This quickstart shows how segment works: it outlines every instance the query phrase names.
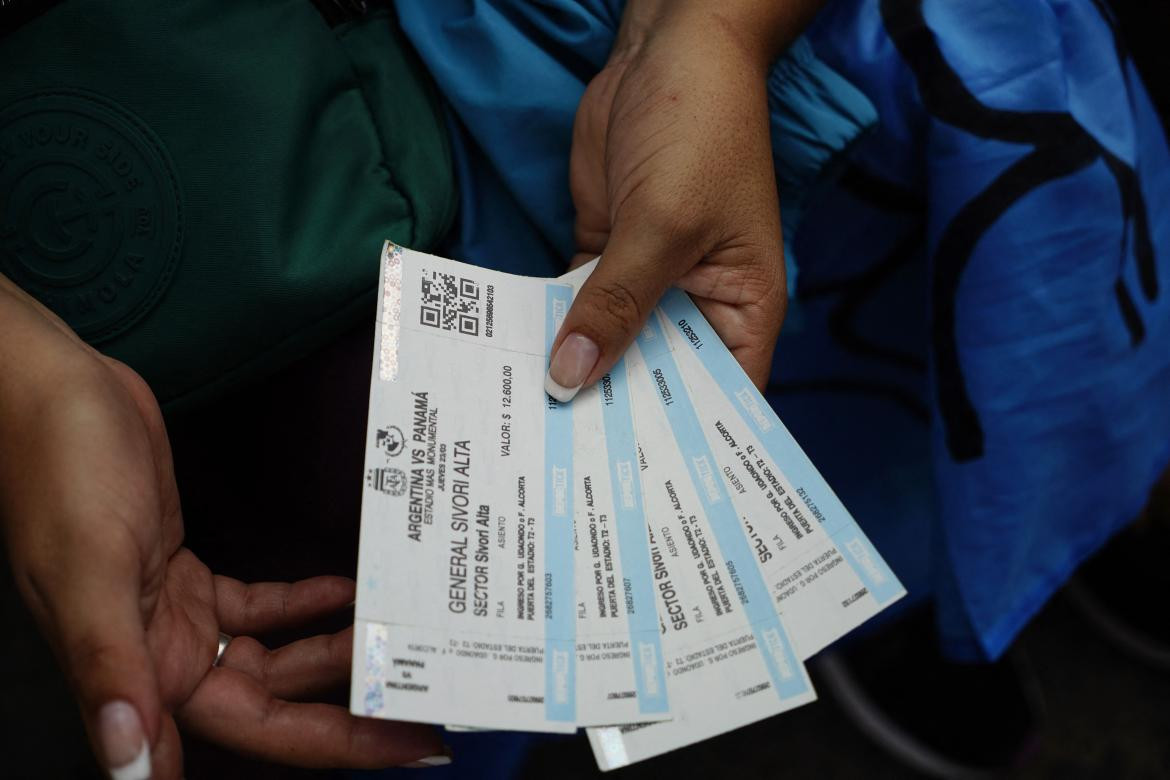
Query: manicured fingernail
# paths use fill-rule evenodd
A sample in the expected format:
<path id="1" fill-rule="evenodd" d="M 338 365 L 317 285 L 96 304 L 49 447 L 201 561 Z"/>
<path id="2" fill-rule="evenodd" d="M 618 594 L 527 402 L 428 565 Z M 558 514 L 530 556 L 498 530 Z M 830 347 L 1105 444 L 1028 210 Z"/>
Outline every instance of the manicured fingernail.
<path id="1" fill-rule="evenodd" d="M 99 735 L 111 780 L 149 780 L 151 772 L 151 759 L 149 745 L 138 714 L 132 705 L 124 701 L 115 701 L 104 705 L 99 713 Z"/>
<path id="2" fill-rule="evenodd" d="M 450 747 L 444 745 L 444 754 L 420 759 L 414 762 L 404 765 L 408 768 L 428 768 L 444 766 L 451 764 L 453 759 L 453 753 Z"/>
<path id="3" fill-rule="evenodd" d="M 587 337 L 579 333 L 573 333 L 564 339 L 552 359 L 545 380 L 545 391 L 559 402 L 567 402 L 575 396 L 595 366 L 599 356 L 599 346 Z"/>

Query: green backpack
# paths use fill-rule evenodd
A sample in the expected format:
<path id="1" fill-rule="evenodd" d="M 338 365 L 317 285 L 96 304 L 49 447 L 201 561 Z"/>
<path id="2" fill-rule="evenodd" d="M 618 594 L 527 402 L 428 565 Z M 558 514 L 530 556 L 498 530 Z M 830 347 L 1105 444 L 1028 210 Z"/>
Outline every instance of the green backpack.
<path id="1" fill-rule="evenodd" d="M 360 0 L 8 0 L 0 3 L 0 271 L 54 310 L 86 340 L 141 372 L 170 411 L 200 402 L 238 383 L 283 366 L 372 314 L 380 245 L 384 239 L 425 250 L 440 240 L 453 219 L 457 197 L 440 99 L 388 10 Z"/>

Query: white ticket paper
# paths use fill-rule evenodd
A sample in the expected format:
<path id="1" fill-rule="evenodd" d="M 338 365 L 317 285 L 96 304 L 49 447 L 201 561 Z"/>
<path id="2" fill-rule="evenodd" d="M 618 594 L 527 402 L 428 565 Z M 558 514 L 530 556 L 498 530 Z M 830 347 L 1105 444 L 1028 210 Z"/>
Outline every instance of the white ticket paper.
<path id="1" fill-rule="evenodd" d="M 671 717 L 638 492 L 630 488 L 633 430 L 594 387 L 572 405 L 560 405 L 542 391 L 548 351 L 572 299 L 573 287 L 565 282 L 511 276 L 387 245 L 384 254 L 368 430 L 351 707 L 359 715 L 485 728 L 567 732 L 578 726 L 660 720 Z M 608 430 L 620 432 L 607 447 Z"/>
<path id="2" fill-rule="evenodd" d="M 516 277 L 417 253 L 387 244 L 382 261 L 382 282 L 368 425 L 366 488 L 363 497 L 351 704 L 355 714 L 392 719 L 535 731 L 572 731 L 576 726 L 576 621 L 572 549 L 574 490 L 571 410 L 547 397 L 542 391 L 548 348 L 571 301 L 572 287 L 554 281 Z"/>
<path id="3" fill-rule="evenodd" d="M 813 688 L 768 592 L 762 572 L 717 477 L 711 472 L 714 461 L 698 416 L 672 358 L 671 345 L 657 321 L 651 321 L 622 361 L 600 382 L 603 398 L 624 398 L 628 390 L 638 447 L 638 473 L 645 495 L 645 521 L 649 540 L 651 573 L 656 591 L 673 721 L 656 725 L 634 722 L 620 727 L 589 730 L 600 767 L 615 768 L 776 714 L 816 699 Z M 592 270 L 592 263 L 561 278 L 579 288 Z"/>
<path id="4" fill-rule="evenodd" d="M 576 520 L 574 554 L 577 590 L 579 669 L 590 677 L 590 683 L 578 687 L 578 722 L 582 725 L 603 725 L 668 719 L 669 707 L 662 643 L 649 565 L 649 555 L 632 419 L 624 371 L 615 371 L 592 387 L 581 390 L 571 404 L 574 422 Z"/>
<path id="5" fill-rule="evenodd" d="M 673 721 L 659 724 L 638 724 L 590 730 L 590 737 L 599 766 L 606 771 L 696 742 L 813 701 L 816 694 L 767 589 L 757 559 L 713 466 L 713 456 L 701 433 L 699 419 L 673 362 L 662 330 L 652 321 L 626 357 L 635 410 L 635 429 L 642 446 L 653 573 L 665 586 L 659 608 L 667 626 L 664 643 L 667 654 Z"/>
<path id="6" fill-rule="evenodd" d="M 877 614 L 905 594 L 903 587 L 725 347 L 689 297 L 680 290 L 671 290 L 663 299 L 657 314 L 699 415 L 705 437 L 715 457 L 715 471 L 721 474 L 755 551 L 769 588 L 802 658 L 807 658 Z"/>
<path id="7" fill-rule="evenodd" d="M 576 576 L 579 669 L 588 669 L 589 682 L 578 687 L 578 722 L 582 725 L 604 725 L 669 719 L 669 712 L 663 639 L 649 563 L 650 557 L 638 454 L 624 364 L 620 364 L 594 387 L 584 388 L 571 403 L 574 421 L 575 515 L 574 565 Z M 461 731 L 466 727 L 447 725 L 449 729 Z"/>
<path id="8" fill-rule="evenodd" d="M 691 301 L 683 292 L 669 291 L 625 357 L 597 384 L 561 405 L 542 391 L 550 347 L 590 265 L 556 280 L 516 277 L 386 245 L 383 256 L 366 457 L 351 705 L 354 714 L 484 729 L 568 732 L 587 725 L 601 769 L 615 768 L 707 738 L 816 699 L 802 661 L 903 595 L 902 587 Z"/>
<path id="9" fill-rule="evenodd" d="M 664 407 L 687 410 L 685 430 L 675 427 L 676 438 L 711 512 L 736 525 L 740 540 L 751 549 L 752 566 L 745 565 L 742 550 L 737 560 L 742 571 L 753 568 L 761 578 L 751 599 L 768 601 L 780 614 L 802 661 L 905 594 L 903 588 L 695 306 L 684 292 L 671 290 L 638 339 L 638 347 L 652 356 L 647 365 L 656 387 L 638 393 L 637 410 L 652 406 L 644 397 L 653 395 Z M 748 716 L 728 718 L 728 713 L 690 701 L 676 685 L 671 690 L 675 719 L 670 723 L 590 729 L 589 735 L 599 766 L 605 771 L 685 746 L 749 722 Z M 656 436 L 645 416 L 635 415 L 639 439 Z"/>

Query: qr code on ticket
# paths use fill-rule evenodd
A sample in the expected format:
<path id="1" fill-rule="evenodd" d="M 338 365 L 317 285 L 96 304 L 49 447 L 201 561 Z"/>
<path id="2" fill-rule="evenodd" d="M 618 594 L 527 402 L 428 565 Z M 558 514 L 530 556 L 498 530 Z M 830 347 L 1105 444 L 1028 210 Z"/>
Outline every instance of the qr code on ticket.
<path id="1" fill-rule="evenodd" d="M 421 281 L 421 301 L 420 321 L 423 325 L 446 331 L 456 331 L 465 335 L 478 336 L 480 329 L 480 289 L 476 281 L 446 273 L 425 271 Z"/>

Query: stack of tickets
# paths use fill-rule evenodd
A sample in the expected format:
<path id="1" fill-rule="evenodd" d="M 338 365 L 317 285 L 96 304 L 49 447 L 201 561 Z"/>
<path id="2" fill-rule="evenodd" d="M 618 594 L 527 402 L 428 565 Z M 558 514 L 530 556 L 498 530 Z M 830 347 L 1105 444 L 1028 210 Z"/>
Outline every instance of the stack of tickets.
<path id="1" fill-rule="evenodd" d="M 585 726 L 600 768 L 609 770 L 702 740 L 816 699 L 803 661 L 901 597 L 904 589 L 685 292 L 669 291 L 623 359 L 603 379 L 562 404 L 543 391 L 550 347 L 590 265 L 555 280 L 513 276 L 387 245 L 383 250 L 368 424 L 351 701 L 355 715 L 447 725 L 451 728 L 568 732 Z"/>

